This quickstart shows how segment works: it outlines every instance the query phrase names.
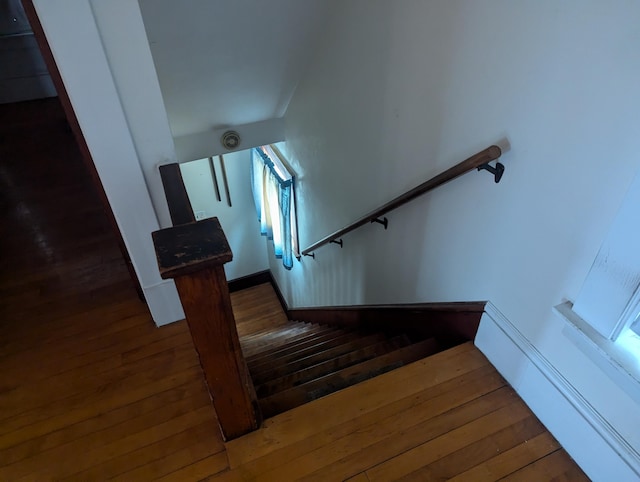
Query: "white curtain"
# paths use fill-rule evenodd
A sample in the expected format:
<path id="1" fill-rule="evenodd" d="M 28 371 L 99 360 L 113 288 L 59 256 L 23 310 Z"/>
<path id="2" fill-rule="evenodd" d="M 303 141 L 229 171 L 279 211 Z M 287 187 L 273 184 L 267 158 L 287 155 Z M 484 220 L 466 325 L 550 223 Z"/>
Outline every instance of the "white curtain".
<path id="1" fill-rule="evenodd" d="M 252 181 L 254 198 L 261 227 L 261 233 L 273 241 L 275 256 L 282 259 L 285 268 L 290 270 L 293 266 L 293 258 L 299 256 L 298 249 L 295 211 L 294 178 L 272 149 L 268 145 L 252 150 Z"/>

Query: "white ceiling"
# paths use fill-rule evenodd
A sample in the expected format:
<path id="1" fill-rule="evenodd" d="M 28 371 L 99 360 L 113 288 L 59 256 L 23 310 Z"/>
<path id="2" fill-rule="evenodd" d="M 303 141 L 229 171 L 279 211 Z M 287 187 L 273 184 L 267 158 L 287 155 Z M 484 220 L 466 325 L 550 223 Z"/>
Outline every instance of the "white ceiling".
<path id="1" fill-rule="evenodd" d="M 281 117 L 284 113 L 297 84 L 302 75 L 334 2 L 326 0 L 160 0 L 139 0 L 146 29 L 173 135 L 177 137 L 217 128 L 239 125 Z"/>

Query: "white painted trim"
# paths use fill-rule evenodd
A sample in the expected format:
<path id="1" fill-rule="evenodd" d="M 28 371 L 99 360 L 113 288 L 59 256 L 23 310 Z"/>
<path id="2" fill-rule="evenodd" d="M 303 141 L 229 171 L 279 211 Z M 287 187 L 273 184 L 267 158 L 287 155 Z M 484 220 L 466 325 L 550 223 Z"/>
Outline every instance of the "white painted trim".
<path id="1" fill-rule="evenodd" d="M 64 84 L 123 239 L 146 298 L 148 306 L 156 324 L 160 325 L 183 318 L 180 301 L 172 282 L 161 282 L 151 234 L 160 228 L 144 177 L 136 147 L 108 59 L 103 36 L 101 36 L 90 0 L 66 0 L 53 3 L 47 0 L 34 0 L 34 4 Z M 127 23 L 128 28 L 134 28 L 136 19 L 140 29 L 144 30 L 137 0 L 125 0 L 117 5 L 109 3 L 109 8 L 117 10 L 111 12 L 110 19 L 122 15 L 134 24 Z M 132 37 L 146 46 L 138 46 L 143 54 L 150 55 L 144 36 L 136 34 Z M 125 29 L 108 29 L 112 35 L 126 35 Z M 137 67 L 153 65 L 149 58 Z M 101 2 L 101 13 L 107 8 L 107 2 Z M 156 112 L 155 107 L 146 110 L 147 114 Z M 146 143 L 153 143 L 157 139 L 149 138 Z M 147 72 L 143 79 L 152 75 Z"/>
<path id="2" fill-rule="evenodd" d="M 555 306 L 553 311 L 566 323 L 561 332 L 597 365 L 621 388 L 637 402 L 640 402 L 640 367 L 635 353 L 628 352 L 617 343 L 605 338 L 573 311 L 571 301 Z"/>
<path id="3" fill-rule="evenodd" d="M 475 344 L 487 357 L 587 474 L 592 480 L 612 481 L 637 481 L 640 477 L 640 455 L 621 435 L 581 394 L 493 304 L 488 302 L 476 336 Z"/>
<path id="4" fill-rule="evenodd" d="M 640 337 L 640 286 L 639 286 L 630 301 L 622 316 L 625 321 L 630 329 Z"/>
<path id="5" fill-rule="evenodd" d="M 177 321 L 186 319 L 173 280 L 165 280 L 161 282 L 150 286 L 142 288 L 153 319 L 157 326 L 162 326 Z"/>
<path id="6" fill-rule="evenodd" d="M 278 142 L 284 140 L 284 118 L 276 118 L 248 124 L 227 127 L 173 138 L 177 157 L 180 163 L 248 149 Z M 236 150 L 229 150 L 223 147 L 220 142 L 221 135 L 228 130 L 238 131 L 242 141 Z"/>

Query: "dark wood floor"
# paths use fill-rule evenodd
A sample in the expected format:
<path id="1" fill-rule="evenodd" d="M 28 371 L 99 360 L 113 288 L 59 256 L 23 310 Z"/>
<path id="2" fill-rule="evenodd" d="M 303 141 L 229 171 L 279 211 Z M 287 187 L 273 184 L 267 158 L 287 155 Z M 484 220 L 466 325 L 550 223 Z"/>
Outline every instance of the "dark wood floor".
<path id="1" fill-rule="evenodd" d="M 138 299 L 116 241 L 56 99 L 0 107 L 0 395 L 0 480 L 46 480 L 50 479 L 103 480 L 119 475 L 128 480 L 149 480 L 168 475 L 175 480 L 188 480 L 194 464 L 209 475 L 228 467 L 216 421 L 186 325 L 180 322 L 157 330 L 144 304 Z"/>
<path id="2" fill-rule="evenodd" d="M 441 480 L 454 476 L 459 480 L 585 480 L 584 475 L 473 345 L 466 345 L 316 401 L 268 420 L 261 430 L 224 445 L 185 322 L 156 328 L 134 289 L 110 228 L 55 100 L 0 107 L 0 481 L 43 480 L 213 480 L 341 480 L 351 476 L 355 480 Z M 266 284 L 231 296 L 240 334 L 248 334 L 286 320 L 273 291 Z"/>

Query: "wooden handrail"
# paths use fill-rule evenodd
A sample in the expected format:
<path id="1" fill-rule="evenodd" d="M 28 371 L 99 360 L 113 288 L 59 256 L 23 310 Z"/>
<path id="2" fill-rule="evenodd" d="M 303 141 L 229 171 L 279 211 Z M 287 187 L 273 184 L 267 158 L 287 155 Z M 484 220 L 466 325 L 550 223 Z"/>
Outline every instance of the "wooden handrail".
<path id="1" fill-rule="evenodd" d="M 500 157 L 502 152 L 499 146 L 492 145 L 450 168 L 412 189 L 388 202 L 375 210 L 363 216 L 356 221 L 332 233 L 304 249 L 301 254 L 304 255 L 309 255 L 318 248 L 334 241 L 346 234 L 362 226 L 379 220 L 381 216 L 446 183 L 472 170 L 480 168 L 490 162 Z M 496 176 L 496 183 L 499 179 L 498 174 Z"/>

